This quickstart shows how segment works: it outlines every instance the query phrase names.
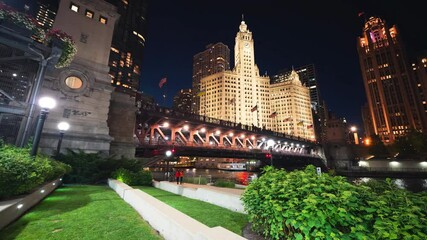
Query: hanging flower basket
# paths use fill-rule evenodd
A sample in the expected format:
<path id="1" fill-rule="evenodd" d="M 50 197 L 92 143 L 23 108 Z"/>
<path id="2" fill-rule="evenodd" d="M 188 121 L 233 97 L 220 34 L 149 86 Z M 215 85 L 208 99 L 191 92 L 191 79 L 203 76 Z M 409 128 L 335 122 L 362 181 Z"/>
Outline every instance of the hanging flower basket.
<path id="1" fill-rule="evenodd" d="M 60 30 L 55 29 L 51 29 L 53 30 L 48 31 L 46 35 L 45 41 L 44 41 L 46 45 L 53 47 L 55 46 L 61 49 L 62 49 L 62 53 L 56 65 L 54 66 L 57 68 L 61 68 L 69 66 L 77 52 L 77 48 L 72 38 L 72 37 L 65 33 Z"/>
<path id="2" fill-rule="evenodd" d="M 23 36 L 29 37 L 33 36 L 36 41 L 42 42 L 46 45 L 52 47 L 56 47 L 62 50 L 62 53 L 55 67 L 57 68 L 61 68 L 69 66 L 75 55 L 77 51 L 77 49 L 72 37 L 65 33 L 60 30 L 51 30 L 46 33 L 39 25 L 35 19 L 28 15 L 24 13 L 17 11 L 0 1 L 0 24 L 9 29 Z"/>
<path id="3" fill-rule="evenodd" d="M 40 28 L 38 23 L 35 19 L 28 15 L 24 13 L 16 11 L 2 2 L 0 2 L 0 24 L 5 27 L 21 35 L 28 37 L 34 36 L 38 39 L 44 39 L 45 35 L 44 30 Z"/>

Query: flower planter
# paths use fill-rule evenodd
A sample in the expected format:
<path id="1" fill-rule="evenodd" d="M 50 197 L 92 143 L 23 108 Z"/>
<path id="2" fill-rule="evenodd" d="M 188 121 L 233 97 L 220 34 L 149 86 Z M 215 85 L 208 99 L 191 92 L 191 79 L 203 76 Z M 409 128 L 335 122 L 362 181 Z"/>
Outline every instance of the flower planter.
<path id="1" fill-rule="evenodd" d="M 5 20 L 0 20 L 0 26 L 2 26 L 5 28 L 18 34 L 25 37 L 31 38 L 31 37 L 33 34 L 34 33 L 30 30 L 24 27 L 18 25 L 12 22 Z"/>

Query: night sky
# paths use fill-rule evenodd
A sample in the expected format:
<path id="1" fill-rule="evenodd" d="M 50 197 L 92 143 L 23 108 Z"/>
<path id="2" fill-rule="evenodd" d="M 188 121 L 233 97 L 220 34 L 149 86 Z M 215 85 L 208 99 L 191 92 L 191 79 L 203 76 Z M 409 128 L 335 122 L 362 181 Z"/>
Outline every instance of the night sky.
<path id="1" fill-rule="evenodd" d="M 227 0 L 207 1 L 187 0 L 175 1 L 151 0 L 149 8 L 147 39 L 142 69 L 141 91 L 154 96 L 158 103 L 163 104 L 162 92 L 166 90 L 167 100 L 166 105 L 171 106 L 173 97 L 180 89 L 192 87 L 192 56 L 204 50 L 209 43 L 222 42 L 229 46 L 231 53 L 231 65 L 234 66 L 234 40 L 240 24 L 242 13 L 255 42 L 255 59 L 262 75 L 266 72 L 271 76 L 281 69 L 313 63 L 317 66 L 317 77 L 322 98 L 326 101 L 329 109 L 338 115 L 361 127 L 360 109 L 366 100 L 356 47 L 356 39 L 362 32 L 364 17 L 358 17 L 358 12 L 365 12 L 366 17 L 375 15 L 385 19 L 389 26 L 396 24 L 401 33 L 409 54 L 414 57 L 427 56 L 427 20 L 424 16 L 424 8 L 420 5 L 422 1 L 373 0 L 341 1 L 336 0 L 322 1 L 275 1 Z M 168 81 L 161 90 L 158 86 L 159 80 L 166 75 Z"/>

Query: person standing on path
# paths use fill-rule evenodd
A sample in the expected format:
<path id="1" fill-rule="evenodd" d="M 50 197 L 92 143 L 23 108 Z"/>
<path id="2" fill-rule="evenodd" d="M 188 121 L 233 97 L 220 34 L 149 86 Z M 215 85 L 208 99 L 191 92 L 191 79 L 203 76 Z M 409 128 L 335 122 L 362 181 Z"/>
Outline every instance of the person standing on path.
<path id="1" fill-rule="evenodd" d="M 183 180 L 184 172 L 182 169 L 180 172 L 179 170 L 179 184 L 182 184 Z"/>
<path id="2" fill-rule="evenodd" d="M 180 170 L 176 170 L 175 175 L 176 179 L 176 183 L 179 184 L 180 184 L 180 174 L 181 176 Z"/>

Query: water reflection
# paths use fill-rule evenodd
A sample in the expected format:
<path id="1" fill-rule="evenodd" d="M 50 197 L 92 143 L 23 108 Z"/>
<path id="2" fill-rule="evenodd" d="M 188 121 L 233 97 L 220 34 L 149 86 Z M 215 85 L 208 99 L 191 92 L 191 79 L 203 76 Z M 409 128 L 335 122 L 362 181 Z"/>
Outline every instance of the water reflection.
<path id="1" fill-rule="evenodd" d="M 203 178 L 207 178 L 209 182 L 215 182 L 216 180 L 223 179 L 231 181 L 235 181 L 236 183 L 241 184 L 247 185 L 250 181 L 258 176 L 258 174 L 254 172 L 242 171 L 230 171 L 214 169 L 207 169 L 185 168 L 180 168 L 184 170 L 184 178 L 188 177 L 195 178 L 201 177 Z M 151 170 L 154 180 L 165 180 L 166 169 L 162 168 L 155 168 Z M 175 172 L 171 172 L 169 175 L 173 177 Z"/>
<path id="2" fill-rule="evenodd" d="M 405 189 L 412 192 L 416 192 L 427 191 L 427 179 L 392 179 L 393 182 L 398 188 Z M 349 178 L 349 181 L 351 181 L 355 183 L 365 183 L 371 180 L 378 180 L 383 181 L 386 179 L 380 178 L 376 178 L 363 177 L 359 178 L 355 178 L 353 179 Z"/>

